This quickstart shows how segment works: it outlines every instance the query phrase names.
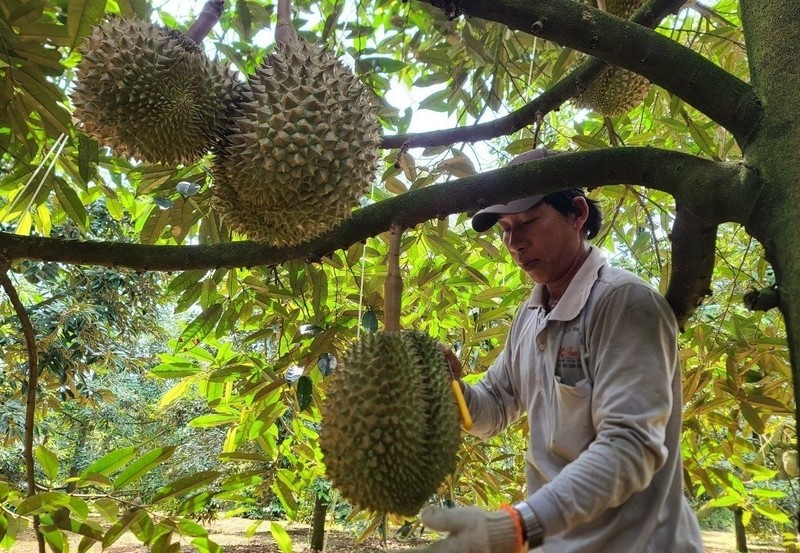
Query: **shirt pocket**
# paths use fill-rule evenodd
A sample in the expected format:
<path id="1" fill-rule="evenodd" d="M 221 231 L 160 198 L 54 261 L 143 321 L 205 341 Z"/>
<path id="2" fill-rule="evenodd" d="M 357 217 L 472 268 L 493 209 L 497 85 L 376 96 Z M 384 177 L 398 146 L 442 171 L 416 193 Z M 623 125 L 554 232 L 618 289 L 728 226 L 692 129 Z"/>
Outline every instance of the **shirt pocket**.
<path id="1" fill-rule="evenodd" d="M 553 425 L 551 431 L 550 449 L 557 455 L 568 461 L 573 461 L 593 441 L 596 436 L 592 422 L 591 407 L 593 384 L 589 378 L 585 378 L 573 386 L 562 384 L 556 381 L 553 397 Z"/>

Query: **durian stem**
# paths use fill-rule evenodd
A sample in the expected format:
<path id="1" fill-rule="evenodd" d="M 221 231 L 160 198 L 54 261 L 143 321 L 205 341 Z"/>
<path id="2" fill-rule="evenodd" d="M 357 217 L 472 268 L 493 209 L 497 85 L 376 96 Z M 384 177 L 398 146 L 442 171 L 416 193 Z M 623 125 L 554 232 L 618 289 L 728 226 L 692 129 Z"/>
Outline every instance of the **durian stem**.
<path id="1" fill-rule="evenodd" d="M 220 19 L 224 8 L 224 0 L 208 0 L 205 4 L 200 14 L 187 31 L 186 36 L 190 38 L 195 42 L 200 44 Z"/>
<path id="2" fill-rule="evenodd" d="M 401 300 L 403 288 L 403 284 L 400 272 L 400 266 L 399 259 L 403 228 L 398 225 L 392 225 L 389 232 L 389 246 L 387 264 L 387 274 L 384 285 L 385 315 L 385 331 L 400 331 L 400 326 Z"/>
<path id="3" fill-rule="evenodd" d="M 292 22 L 291 11 L 291 0 L 278 0 L 277 17 L 277 22 L 275 36 L 277 46 L 287 45 L 297 40 L 297 34 Z"/>

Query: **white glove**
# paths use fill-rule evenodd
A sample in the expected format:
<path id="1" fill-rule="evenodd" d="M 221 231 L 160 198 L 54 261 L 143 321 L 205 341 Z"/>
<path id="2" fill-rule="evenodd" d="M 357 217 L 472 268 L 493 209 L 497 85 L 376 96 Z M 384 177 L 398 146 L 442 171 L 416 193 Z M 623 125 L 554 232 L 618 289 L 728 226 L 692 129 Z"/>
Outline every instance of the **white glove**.
<path id="1" fill-rule="evenodd" d="M 476 507 L 453 508 L 427 507 L 421 512 L 421 519 L 424 526 L 437 531 L 449 532 L 449 536 L 424 548 L 417 550 L 418 553 L 518 553 L 522 542 L 521 529 L 516 527 L 510 513 L 504 511 L 488 512 Z"/>

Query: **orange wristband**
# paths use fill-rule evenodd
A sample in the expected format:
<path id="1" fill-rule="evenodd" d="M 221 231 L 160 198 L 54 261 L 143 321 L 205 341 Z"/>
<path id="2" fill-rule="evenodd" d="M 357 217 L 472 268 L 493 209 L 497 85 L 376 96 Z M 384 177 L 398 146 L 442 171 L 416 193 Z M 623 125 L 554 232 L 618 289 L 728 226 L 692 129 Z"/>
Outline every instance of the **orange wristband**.
<path id="1" fill-rule="evenodd" d="M 517 510 L 510 505 L 506 504 L 500 505 L 500 510 L 506 511 L 510 516 L 515 530 L 516 540 L 515 539 L 516 547 L 516 551 L 521 553 L 523 550 L 523 542 L 524 544 L 522 522 L 520 514 Z"/>

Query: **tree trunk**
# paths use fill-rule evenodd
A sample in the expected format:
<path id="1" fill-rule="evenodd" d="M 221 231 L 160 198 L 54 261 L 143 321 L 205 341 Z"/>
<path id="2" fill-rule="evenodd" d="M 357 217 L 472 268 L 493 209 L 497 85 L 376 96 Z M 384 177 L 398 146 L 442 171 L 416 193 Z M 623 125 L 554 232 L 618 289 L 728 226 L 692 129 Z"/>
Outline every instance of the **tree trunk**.
<path id="1" fill-rule="evenodd" d="M 758 174 L 762 182 L 761 192 L 750 213 L 746 224 L 747 230 L 763 244 L 767 258 L 775 269 L 779 306 L 784 318 L 793 374 L 795 398 L 800 394 L 800 258 L 797 254 L 800 231 L 800 166 L 797 162 L 797 153 L 800 149 L 800 97 L 796 94 L 800 83 L 800 68 L 797 63 L 800 55 L 800 28 L 796 25 L 783 25 L 780 32 L 776 32 L 776 26 L 800 18 L 800 5 L 796 2 L 764 2 L 757 0 L 742 0 L 740 6 L 753 87 L 764 109 L 762 118 L 757 129 L 745 150 L 745 164 Z M 795 402 L 795 422 L 800 421 L 800 403 Z"/>
<path id="2" fill-rule="evenodd" d="M 323 495 L 318 493 L 315 502 L 313 513 L 311 533 L 310 546 L 312 550 L 319 551 L 323 551 L 325 531 L 325 523 L 329 502 Z"/>
<path id="3" fill-rule="evenodd" d="M 743 507 L 738 507 L 734 509 L 734 518 L 736 542 L 736 551 L 740 553 L 746 553 L 748 552 L 745 528 L 743 521 Z"/>

